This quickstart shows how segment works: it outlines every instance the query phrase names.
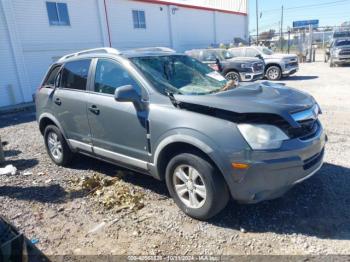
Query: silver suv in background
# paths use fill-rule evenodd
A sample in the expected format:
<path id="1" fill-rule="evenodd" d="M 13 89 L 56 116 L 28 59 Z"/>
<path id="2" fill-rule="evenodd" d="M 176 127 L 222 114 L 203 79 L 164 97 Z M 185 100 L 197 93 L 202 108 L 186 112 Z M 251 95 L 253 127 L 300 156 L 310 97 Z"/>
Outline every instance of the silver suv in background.
<path id="1" fill-rule="evenodd" d="M 232 53 L 225 49 L 194 49 L 185 52 L 185 54 L 195 58 L 211 67 L 222 74 L 225 78 L 230 80 L 234 80 L 238 82 L 254 81 L 262 79 L 264 76 L 264 61 L 258 58 L 235 57 Z"/>
<path id="2" fill-rule="evenodd" d="M 165 181 L 170 194 L 178 206 L 187 214 L 198 219 L 208 219 L 222 210 L 230 198 L 245 203 L 254 203 L 278 197 L 297 184 L 315 174 L 322 167 L 326 136 L 318 117 L 321 112 L 317 103 L 313 97 L 303 92 L 267 82 L 241 85 L 236 88 L 219 73 L 195 59 L 165 48 L 151 48 L 120 52 L 115 49 L 103 48 L 67 55 L 51 66 L 36 95 L 37 120 L 48 154 L 54 163 L 64 166 L 69 164 L 76 152 L 110 162 Z"/>
<path id="3" fill-rule="evenodd" d="M 297 56 L 293 54 L 289 54 L 275 53 L 271 50 L 265 47 L 253 46 L 248 47 L 242 47 L 232 48 L 228 50 L 235 56 L 252 57 L 258 57 L 263 59 L 265 63 L 265 75 L 267 79 L 272 80 L 279 80 L 283 77 L 286 77 L 296 73 L 299 69 L 299 65 Z"/>
<path id="4" fill-rule="evenodd" d="M 350 38 L 340 39 L 342 38 L 338 39 L 335 39 L 332 43 L 330 47 L 330 55 L 329 62 L 331 68 L 335 65 L 349 64 L 350 62 Z"/>

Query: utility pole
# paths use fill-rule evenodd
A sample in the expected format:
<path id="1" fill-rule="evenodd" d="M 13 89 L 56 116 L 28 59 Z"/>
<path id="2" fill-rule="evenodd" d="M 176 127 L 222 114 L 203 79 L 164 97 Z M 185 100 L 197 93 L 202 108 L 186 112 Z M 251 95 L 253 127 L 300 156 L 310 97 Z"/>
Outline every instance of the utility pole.
<path id="1" fill-rule="evenodd" d="M 259 21 L 258 6 L 258 0 L 256 0 L 256 22 L 257 30 L 256 28 L 257 33 L 256 38 L 256 45 L 258 45 L 259 41 Z"/>
<path id="2" fill-rule="evenodd" d="M 283 51 L 283 24 L 284 8 L 282 4 L 281 14 L 281 18 L 280 31 L 280 46 L 282 53 Z"/>

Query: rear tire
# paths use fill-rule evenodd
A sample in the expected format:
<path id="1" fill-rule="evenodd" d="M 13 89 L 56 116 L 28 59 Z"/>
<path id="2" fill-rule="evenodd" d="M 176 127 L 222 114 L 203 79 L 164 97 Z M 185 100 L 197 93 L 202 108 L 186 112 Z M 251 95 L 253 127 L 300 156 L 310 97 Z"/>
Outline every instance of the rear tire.
<path id="1" fill-rule="evenodd" d="M 45 128 L 44 135 L 45 146 L 48 153 L 48 154 L 54 163 L 59 166 L 67 166 L 71 161 L 73 157 L 73 154 L 68 145 L 59 128 L 53 125 L 50 125 Z"/>
<path id="2" fill-rule="evenodd" d="M 172 158 L 168 164 L 166 170 L 166 183 L 170 194 L 180 209 L 189 216 L 201 220 L 206 220 L 216 215 L 227 205 L 229 198 L 229 192 L 226 184 L 222 176 L 215 166 L 206 159 L 198 154 L 194 153 L 182 153 Z"/>
<path id="3" fill-rule="evenodd" d="M 268 80 L 273 81 L 280 80 L 282 76 L 281 68 L 277 66 L 270 66 L 266 71 L 266 76 Z"/>

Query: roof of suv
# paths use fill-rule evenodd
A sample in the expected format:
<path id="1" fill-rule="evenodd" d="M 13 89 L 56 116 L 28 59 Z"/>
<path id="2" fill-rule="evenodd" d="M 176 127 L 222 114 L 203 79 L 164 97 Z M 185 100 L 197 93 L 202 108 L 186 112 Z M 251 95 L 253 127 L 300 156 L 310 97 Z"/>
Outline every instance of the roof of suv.
<path id="1" fill-rule="evenodd" d="M 171 54 L 172 55 L 180 55 L 175 50 L 165 47 L 159 47 L 139 48 L 121 51 L 113 48 L 103 47 L 104 48 L 99 48 L 80 51 L 75 53 L 69 54 L 62 57 L 56 62 L 60 63 L 65 62 L 69 60 L 74 60 L 78 58 L 86 58 L 101 57 L 122 56 L 129 58 L 135 57 L 152 56 L 162 56 Z"/>

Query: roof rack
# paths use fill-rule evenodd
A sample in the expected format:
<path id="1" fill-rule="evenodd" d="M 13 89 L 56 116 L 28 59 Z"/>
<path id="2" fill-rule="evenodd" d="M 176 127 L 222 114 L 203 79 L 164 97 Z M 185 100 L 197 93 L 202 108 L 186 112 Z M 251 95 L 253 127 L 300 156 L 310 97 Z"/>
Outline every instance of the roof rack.
<path id="1" fill-rule="evenodd" d="M 58 62 L 62 62 L 62 61 L 67 59 L 70 58 L 78 56 L 87 54 L 102 53 L 113 54 L 117 55 L 121 54 L 119 50 L 112 48 L 106 47 L 102 47 L 104 48 L 98 48 L 85 50 L 70 54 L 64 56 L 59 59 Z"/>
<path id="2" fill-rule="evenodd" d="M 144 48 L 137 48 L 128 50 L 128 51 L 141 52 L 164 52 L 171 53 L 175 53 L 177 52 L 173 49 L 166 47 L 146 47 Z"/>

